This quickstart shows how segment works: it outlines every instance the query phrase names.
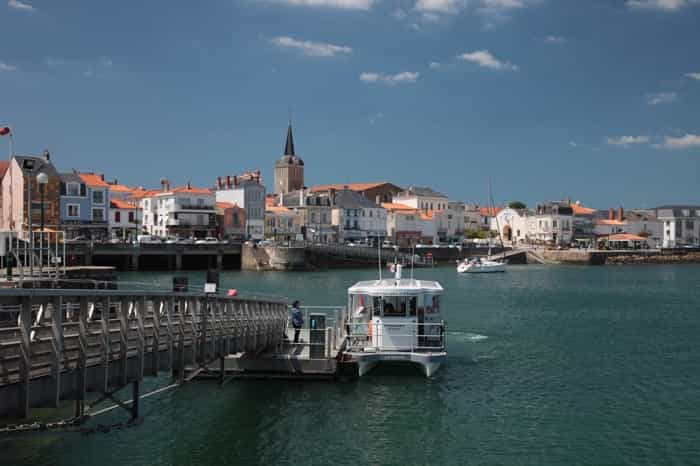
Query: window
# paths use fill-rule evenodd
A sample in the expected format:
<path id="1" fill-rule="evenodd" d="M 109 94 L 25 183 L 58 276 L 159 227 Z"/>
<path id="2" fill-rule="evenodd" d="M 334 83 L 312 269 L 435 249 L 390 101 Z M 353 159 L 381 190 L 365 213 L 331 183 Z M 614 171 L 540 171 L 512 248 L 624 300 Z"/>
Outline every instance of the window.
<path id="1" fill-rule="evenodd" d="M 103 208 L 93 208 L 92 211 L 92 220 L 96 222 L 100 222 L 105 221 L 105 209 Z"/>
<path id="2" fill-rule="evenodd" d="M 373 216 L 373 212 L 371 209 L 369 212 L 369 217 L 372 217 Z"/>
<path id="3" fill-rule="evenodd" d="M 105 191 L 103 190 L 93 190 L 92 193 L 92 200 L 93 204 L 104 204 L 105 200 Z"/>
<path id="4" fill-rule="evenodd" d="M 205 223 L 204 215 L 197 215 L 197 224 L 202 225 L 206 224 Z"/>
<path id="5" fill-rule="evenodd" d="M 356 220 L 354 220 L 354 229 L 358 229 L 358 221 Z"/>
<path id="6" fill-rule="evenodd" d="M 128 222 L 133 223 L 134 223 L 134 212 L 128 212 Z"/>
<path id="7" fill-rule="evenodd" d="M 325 212 L 321 214 L 321 223 L 327 223 L 327 215 Z"/>
<path id="8" fill-rule="evenodd" d="M 67 217 L 71 218 L 75 218 L 80 216 L 80 206 L 77 204 L 68 204 L 67 207 Z"/>
<path id="9" fill-rule="evenodd" d="M 557 222 L 558 224 L 557 220 L 553 220 L 552 222 L 552 226 L 553 228 L 557 228 Z"/>
<path id="10" fill-rule="evenodd" d="M 80 196 L 80 183 L 74 182 L 68 182 L 70 183 L 66 183 L 66 194 L 67 196 L 76 197 Z"/>
<path id="11" fill-rule="evenodd" d="M 119 211 L 115 211 L 114 214 L 114 221 L 117 223 L 121 222 L 121 212 Z"/>
<path id="12" fill-rule="evenodd" d="M 197 200 L 197 204 L 200 208 L 201 207 L 204 205 L 204 199 L 200 198 L 198 198 Z"/>

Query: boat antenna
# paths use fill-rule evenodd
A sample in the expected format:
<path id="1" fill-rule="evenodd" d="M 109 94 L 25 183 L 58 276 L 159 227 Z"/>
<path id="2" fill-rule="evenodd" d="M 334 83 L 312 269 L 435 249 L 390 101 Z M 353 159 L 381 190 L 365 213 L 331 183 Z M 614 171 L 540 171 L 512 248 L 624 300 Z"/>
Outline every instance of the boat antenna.
<path id="1" fill-rule="evenodd" d="M 378 234 L 377 237 L 377 242 L 378 258 L 379 278 L 380 281 L 382 278 L 382 272 L 381 253 L 381 249 L 380 238 Z"/>

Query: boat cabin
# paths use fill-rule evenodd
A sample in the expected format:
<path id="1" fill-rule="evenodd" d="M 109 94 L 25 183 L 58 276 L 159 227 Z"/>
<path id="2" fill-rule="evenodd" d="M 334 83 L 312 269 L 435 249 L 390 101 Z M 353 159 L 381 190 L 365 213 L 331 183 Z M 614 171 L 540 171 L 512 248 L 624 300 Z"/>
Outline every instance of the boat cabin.
<path id="1" fill-rule="evenodd" d="M 348 290 L 348 300 L 349 318 L 348 331 L 353 349 L 359 351 L 444 351 L 443 339 L 443 325 L 440 312 L 441 296 L 443 289 L 439 282 L 400 278 L 400 269 L 395 278 L 359 282 Z"/>

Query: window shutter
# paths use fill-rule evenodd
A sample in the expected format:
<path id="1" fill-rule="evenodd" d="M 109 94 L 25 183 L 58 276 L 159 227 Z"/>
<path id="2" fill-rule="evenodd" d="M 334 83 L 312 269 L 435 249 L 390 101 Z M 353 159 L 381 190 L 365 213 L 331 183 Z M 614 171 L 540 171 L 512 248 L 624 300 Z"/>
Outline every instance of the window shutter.
<path id="1" fill-rule="evenodd" d="M 61 182 L 60 185 L 60 195 L 65 196 L 66 194 L 66 184 L 63 182 Z"/>
<path id="2" fill-rule="evenodd" d="M 86 195 L 86 185 L 81 183 L 80 186 L 80 195 L 81 197 L 85 197 Z"/>

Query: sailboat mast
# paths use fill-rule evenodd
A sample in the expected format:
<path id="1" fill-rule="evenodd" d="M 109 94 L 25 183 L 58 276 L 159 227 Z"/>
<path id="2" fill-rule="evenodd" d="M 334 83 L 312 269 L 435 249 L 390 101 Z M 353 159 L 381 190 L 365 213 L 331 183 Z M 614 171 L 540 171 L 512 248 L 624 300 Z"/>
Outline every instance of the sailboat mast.
<path id="1" fill-rule="evenodd" d="M 498 219 L 496 211 L 495 206 L 492 189 L 491 177 L 489 177 L 489 199 L 491 206 L 492 213 L 494 214 L 498 234 L 500 243 L 502 250 L 503 258 L 505 261 L 505 251 Z M 490 247 L 489 249 L 489 257 L 490 255 Z"/>

